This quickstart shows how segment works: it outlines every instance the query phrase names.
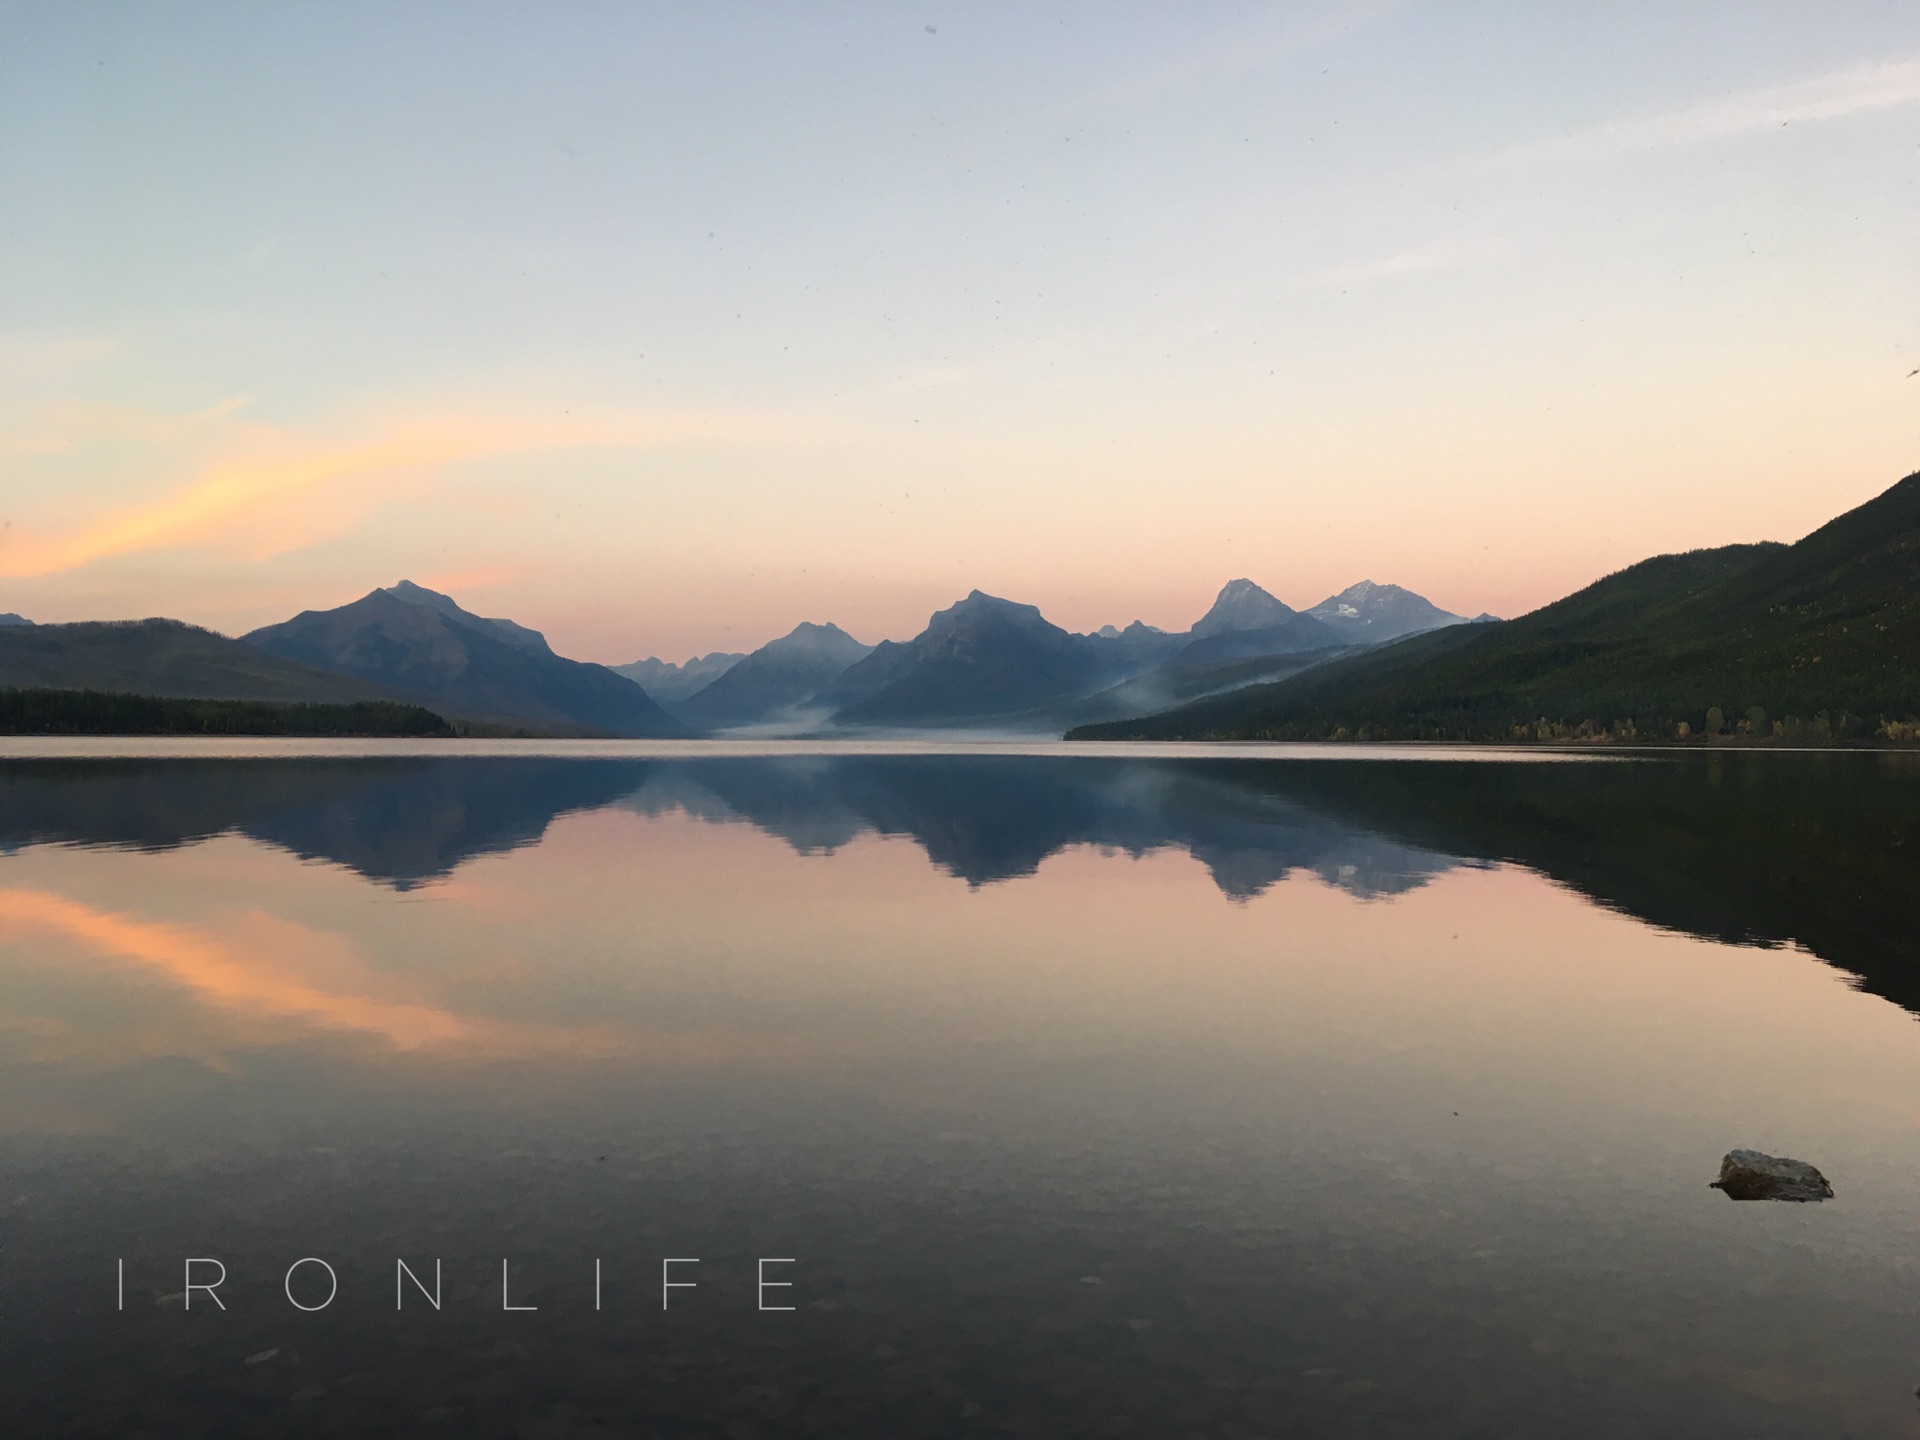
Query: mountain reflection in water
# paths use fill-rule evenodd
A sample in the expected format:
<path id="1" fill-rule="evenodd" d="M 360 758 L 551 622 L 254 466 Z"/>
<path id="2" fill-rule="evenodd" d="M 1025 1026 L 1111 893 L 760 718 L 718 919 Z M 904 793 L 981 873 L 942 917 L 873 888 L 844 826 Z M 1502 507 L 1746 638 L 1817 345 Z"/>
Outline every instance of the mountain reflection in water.
<path id="1" fill-rule="evenodd" d="M 1359 897 L 1400 894 L 1453 867 L 1500 862 L 1524 865 L 1647 922 L 1734 944 L 1799 945 L 1858 978 L 1863 987 L 1920 1012 L 1920 927 L 1910 922 L 1920 885 L 1920 755 L 1893 753 L 1759 754 L 1729 751 L 1590 765 L 1149 760 L 1073 757 L 834 757 L 655 760 L 501 758 L 0 763 L 0 850 L 38 842 L 162 849 L 233 831 L 312 859 L 332 861 L 402 892 L 450 875 L 469 859 L 536 843 L 560 814 L 612 807 L 756 826 L 804 853 L 831 852 L 864 834 L 910 837 L 946 872 L 977 886 L 1031 875 L 1050 854 L 1081 844 L 1137 855 L 1177 847 L 1204 863 L 1225 896 L 1246 899 L 1300 870 Z"/>
<path id="2" fill-rule="evenodd" d="M 0 765 L 0 1358 L 8 1434 L 578 1437 L 1267 1436 L 1868 1437 L 1911 1428 L 1920 1218 L 1920 1030 L 1897 1005 L 1920 1006 L 1912 910 L 1920 772 L 1905 755 L 1697 755 L 1576 763 L 1138 758 L 1067 747 L 1051 755 L 8 762 Z M 1729 1205 L 1706 1185 L 1736 1145 L 1817 1163 L 1837 1193 L 1822 1206 Z M 338 1269 L 339 1303 L 309 1315 L 287 1303 L 287 1266 L 310 1255 Z M 179 1305 L 186 1257 L 228 1266 L 225 1311 Z M 797 1311 L 760 1312 L 753 1283 L 761 1257 L 793 1260 Z M 445 1308 L 395 1303 L 395 1261 L 445 1279 Z M 662 1258 L 698 1256 L 697 1285 L 660 1310 Z"/>

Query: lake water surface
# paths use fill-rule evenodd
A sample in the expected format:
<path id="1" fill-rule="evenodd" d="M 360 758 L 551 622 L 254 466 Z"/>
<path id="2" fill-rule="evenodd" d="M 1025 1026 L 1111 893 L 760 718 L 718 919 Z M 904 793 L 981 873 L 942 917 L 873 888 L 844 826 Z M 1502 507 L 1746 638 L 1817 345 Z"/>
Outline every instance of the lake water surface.
<path id="1" fill-rule="evenodd" d="M 1893 1436 L 1920 1429 L 1920 756 L 1746 753 L 1604 759 L 1023 748 L 722 751 L 692 747 L 228 747 L 139 746 L 60 760 L 28 744 L 0 762 L 0 1369 L 10 1434 L 596 1436 Z M 1838 1192 L 1821 1206 L 1731 1202 L 1706 1185 L 1735 1145 L 1812 1161 Z M 182 1295 L 189 1257 L 225 1268 L 219 1289 Z"/>

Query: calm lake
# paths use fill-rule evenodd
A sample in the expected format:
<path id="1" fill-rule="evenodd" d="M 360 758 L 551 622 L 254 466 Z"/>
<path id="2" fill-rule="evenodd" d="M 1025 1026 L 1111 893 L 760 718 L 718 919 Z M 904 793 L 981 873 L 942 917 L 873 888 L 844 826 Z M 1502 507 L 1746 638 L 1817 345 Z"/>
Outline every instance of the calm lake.
<path id="1" fill-rule="evenodd" d="M 0 1375 L 9 1434 L 595 1436 L 1894 1436 L 1920 1426 L 1920 755 L 1767 753 L 1606 758 L 1111 751 L 1083 747 L 943 753 L 507 746 L 217 758 L 164 744 L 59 760 L 22 745 L 0 762 Z M 1734 1146 L 1813 1162 L 1837 1191 L 1826 1204 L 1734 1203 L 1707 1185 Z"/>

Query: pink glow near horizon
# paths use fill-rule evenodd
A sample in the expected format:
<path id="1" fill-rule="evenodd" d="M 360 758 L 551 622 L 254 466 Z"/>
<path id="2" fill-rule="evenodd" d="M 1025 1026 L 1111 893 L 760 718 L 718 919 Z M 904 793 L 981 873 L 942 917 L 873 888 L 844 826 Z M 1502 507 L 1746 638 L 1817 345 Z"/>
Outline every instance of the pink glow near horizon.
<path id="1" fill-rule="evenodd" d="M 986 12 L 928 28 L 860 14 L 555 10 L 541 22 L 495 15 L 450 53 L 434 25 L 406 12 L 135 15 L 108 33 L 63 9 L 27 28 L 0 70 L 0 195 L 14 196 L 0 250 L 0 607 L 43 622 L 169 614 L 234 634 L 409 578 L 544 631 L 561 653 L 608 662 L 753 648 L 804 620 L 836 622 L 864 641 L 907 637 L 972 588 L 1032 603 L 1064 627 L 1191 624 L 1226 580 L 1245 575 L 1301 609 L 1363 578 L 1405 586 L 1458 613 L 1520 614 L 1656 552 L 1802 535 L 1920 467 L 1912 112 L 1920 105 L 1920 13 L 1846 3 L 1733 27 L 1714 9 L 1503 15 L 1475 29 L 1421 10 L 1329 4 L 1269 10 Z M 396 62 L 366 73 L 368 44 Z"/>

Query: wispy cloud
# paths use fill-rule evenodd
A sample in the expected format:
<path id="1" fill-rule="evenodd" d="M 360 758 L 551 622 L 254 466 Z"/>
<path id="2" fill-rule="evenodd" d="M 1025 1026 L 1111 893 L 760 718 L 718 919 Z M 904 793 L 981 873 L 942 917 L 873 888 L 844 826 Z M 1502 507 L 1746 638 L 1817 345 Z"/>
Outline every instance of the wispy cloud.
<path id="1" fill-rule="evenodd" d="M 67 534 L 14 537 L 0 555 L 0 577 L 31 578 L 67 571 L 120 555 L 195 542 L 247 512 L 257 511 L 323 484 L 362 475 L 412 471 L 497 451 L 502 437 L 451 432 L 432 426 L 412 428 L 370 443 L 307 449 L 281 449 L 276 453 L 217 463 L 182 488 L 164 496 L 115 511 Z"/>
<path id="2" fill-rule="evenodd" d="M 190 422 L 201 423 L 222 419 L 243 409 L 251 403 L 251 396 L 243 394 L 228 397 L 185 418 Z"/>
<path id="3" fill-rule="evenodd" d="M 1335 266 L 1320 272 L 1318 278 L 1322 284 L 1343 288 L 1352 285 L 1391 280 L 1453 270 L 1506 252 L 1505 245 L 1440 243 L 1389 255 L 1383 258 Z"/>
<path id="4" fill-rule="evenodd" d="M 1495 167 L 1600 159 L 1687 147 L 1735 137 L 1920 103 L 1920 57 L 1853 68 L 1804 81 L 1724 96 L 1677 110 L 1613 122 L 1511 149 L 1492 158 Z"/>
<path id="5" fill-rule="evenodd" d="M 1266 15 L 1259 23 L 1164 58 L 1159 63 L 1123 77 L 1071 100 L 1066 107 L 1070 116 L 1120 109 L 1266 70 L 1345 37 L 1405 8 L 1404 0 L 1343 0 L 1339 2 Z"/>
<path id="6" fill-rule="evenodd" d="M 0 532 L 0 578 L 39 579 L 130 554 L 227 542 L 257 562 L 321 539 L 316 523 L 335 534 L 370 510 L 425 488 L 449 465 L 507 455 L 586 449 L 645 449 L 687 444 L 807 443 L 807 426 L 782 423 L 779 417 L 686 414 L 612 419 L 456 417 L 408 422 L 356 441 L 318 440 L 253 427 L 242 439 L 243 452 L 205 464 L 194 478 L 164 494 L 130 503 L 55 533 L 32 533 L 17 523 Z M 216 406 L 211 414 L 239 408 L 239 401 Z"/>

